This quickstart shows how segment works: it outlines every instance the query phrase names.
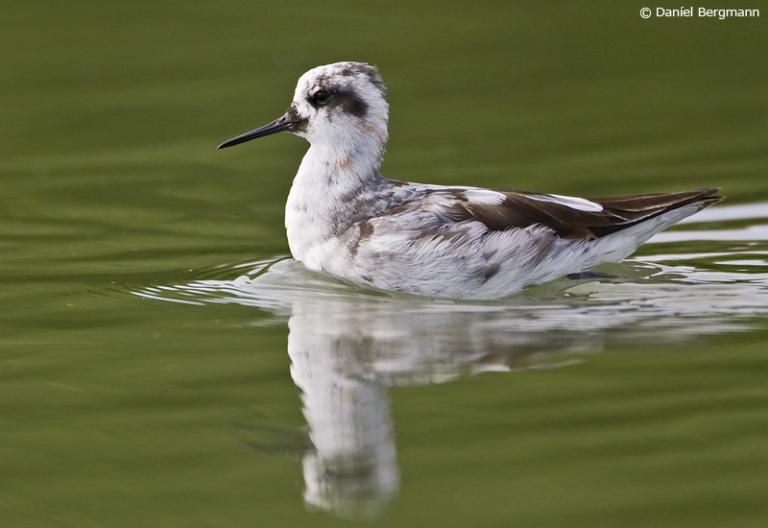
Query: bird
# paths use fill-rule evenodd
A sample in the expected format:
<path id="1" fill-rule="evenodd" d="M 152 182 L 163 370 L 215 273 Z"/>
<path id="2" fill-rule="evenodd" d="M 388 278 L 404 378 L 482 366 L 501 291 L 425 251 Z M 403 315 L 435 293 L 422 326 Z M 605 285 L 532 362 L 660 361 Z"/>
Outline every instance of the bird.
<path id="1" fill-rule="evenodd" d="M 365 62 L 345 61 L 314 67 L 300 76 L 288 111 L 274 121 L 226 141 L 218 146 L 219 150 L 283 131 L 305 138 L 310 145 L 293 180 L 285 208 L 285 224 L 290 254 L 308 268 L 362 287 L 393 293 L 451 299 L 492 300 L 510 296 L 526 288 L 584 271 L 602 263 L 622 261 L 656 233 L 725 198 L 715 189 L 632 195 L 591 199 L 525 191 L 502 191 L 470 186 L 422 184 L 384 178 L 380 170 L 388 137 L 389 106 L 386 97 L 386 89 L 378 68 Z"/>

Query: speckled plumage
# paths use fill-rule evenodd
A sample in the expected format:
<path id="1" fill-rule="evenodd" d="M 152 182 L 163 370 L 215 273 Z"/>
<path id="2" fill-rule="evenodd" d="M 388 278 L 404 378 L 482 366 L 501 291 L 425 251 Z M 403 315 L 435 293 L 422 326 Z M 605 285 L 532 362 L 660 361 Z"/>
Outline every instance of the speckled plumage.
<path id="1" fill-rule="evenodd" d="M 223 143 L 222 148 L 285 129 L 308 140 L 311 145 L 301 163 L 287 201 L 285 220 L 289 245 L 293 256 L 312 270 L 328 273 L 355 283 L 384 290 L 439 297 L 489 299 L 510 295 L 524 288 L 603 263 L 623 259 L 654 234 L 720 199 L 715 190 L 643 195 L 589 200 L 548 194 L 503 192 L 471 187 L 451 187 L 394 181 L 384 178 L 379 170 L 387 138 L 388 106 L 383 82 L 375 68 L 363 63 L 343 62 L 314 68 L 300 77 L 291 105 L 284 116 L 266 126 Z"/>

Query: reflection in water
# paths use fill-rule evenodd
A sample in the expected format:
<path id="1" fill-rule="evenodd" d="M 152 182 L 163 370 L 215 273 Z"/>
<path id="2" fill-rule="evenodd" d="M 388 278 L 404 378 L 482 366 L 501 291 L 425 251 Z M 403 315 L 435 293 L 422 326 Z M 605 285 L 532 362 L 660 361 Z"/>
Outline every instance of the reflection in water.
<path id="1" fill-rule="evenodd" d="M 309 272 L 293 260 L 248 264 L 245 274 L 234 280 L 200 280 L 184 285 L 148 288 L 137 295 L 185 303 L 234 303 L 256 307 L 289 322 L 288 348 L 292 378 L 302 392 L 303 408 L 313 448 L 303 459 L 306 503 L 351 517 L 374 517 L 398 490 L 399 480 L 388 386 L 444 382 L 464 373 L 559 366 L 577 360 L 579 352 L 599 350 L 605 342 L 682 340 L 705 334 L 747 329 L 754 319 L 768 313 L 768 245 L 744 238 L 734 247 L 731 231 L 719 225 L 713 230 L 684 231 L 697 234 L 684 240 L 716 240 L 702 252 L 685 252 L 664 242 L 681 241 L 681 231 L 658 235 L 658 253 L 604 269 L 610 278 L 562 280 L 535 288 L 502 302 L 470 303 L 391 296 L 358 290 Z M 735 206 L 710 209 L 705 221 L 745 220 Z M 767 206 L 750 205 L 743 210 L 756 217 L 766 217 Z"/>
<path id="2" fill-rule="evenodd" d="M 399 479 L 395 456 L 393 429 L 386 384 L 366 365 L 369 351 L 365 345 L 367 340 L 337 332 L 339 322 L 334 313 L 326 313 L 322 304 L 313 303 L 311 299 L 306 303 L 296 302 L 289 323 L 288 352 L 291 359 L 291 375 L 297 386 L 302 390 L 303 410 L 314 450 L 304 455 L 305 500 L 309 504 L 347 514 L 374 515 L 381 504 L 398 490 Z"/>

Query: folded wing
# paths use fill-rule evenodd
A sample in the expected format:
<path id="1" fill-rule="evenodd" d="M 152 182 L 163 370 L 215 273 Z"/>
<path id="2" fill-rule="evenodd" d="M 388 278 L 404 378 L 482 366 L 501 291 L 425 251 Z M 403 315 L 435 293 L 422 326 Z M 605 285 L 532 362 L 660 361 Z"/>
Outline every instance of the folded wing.
<path id="1" fill-rule="evenodd" d="M 450 216 L 456 221 L 473 220 L 481 222 L 490 230 L 497 231 L 540 225 L 550 228 L 563 238 L 592 240 L 617 232 L 683 206 L 698 204 L 701 208 L 724 199 L 715 188 L 686 192 L 647 194 L 597 198 L 589 200 L 555 195 L 518 192 L 505 192 L 503 200 L 497 203 L 473 200 L 456 191 L 456 199 L 451 206 Z"/>

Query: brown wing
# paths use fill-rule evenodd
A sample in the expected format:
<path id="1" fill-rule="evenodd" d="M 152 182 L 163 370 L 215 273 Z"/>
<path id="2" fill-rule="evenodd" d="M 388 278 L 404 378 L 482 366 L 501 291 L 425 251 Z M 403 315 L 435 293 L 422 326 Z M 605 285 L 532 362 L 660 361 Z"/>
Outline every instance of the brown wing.
<path id="1" fill-rule="evenodd" d="M 627 228 L 649 219 L 686 205 L 697 203 L 704 207 L 722 200 L 718 189 L 707 189 L 687 192 L 634 195 L 589 199 L 603 207 L 603 211 L 588 211 L 576 208 L 560 202 L 536 199 L 535 195 L 544 198 L 548 196 L 519 192 L 505 192 L 506 199 L 502 204 L 492 205 L 459 199 L 453 207 L 452 216 L 458 220 L 468 220 L 473 219 L 481 222 L 492 230 L 503 230 L 526 227 L 537 224 L 549 227 L 561 237 L 571 239 L 595 239 Z"/>

